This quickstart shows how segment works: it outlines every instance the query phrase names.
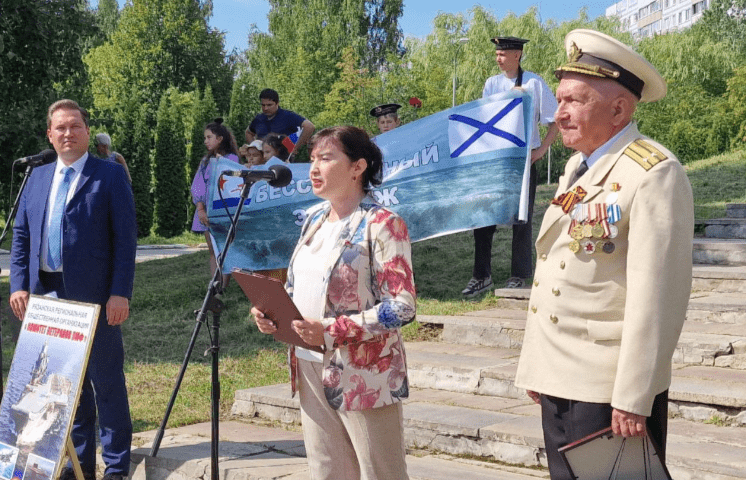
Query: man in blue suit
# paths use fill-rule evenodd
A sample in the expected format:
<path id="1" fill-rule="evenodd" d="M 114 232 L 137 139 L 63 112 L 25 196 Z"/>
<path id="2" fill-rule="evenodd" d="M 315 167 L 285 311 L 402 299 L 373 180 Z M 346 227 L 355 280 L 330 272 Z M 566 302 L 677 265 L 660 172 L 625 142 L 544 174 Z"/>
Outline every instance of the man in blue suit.
<path id="1" fill-rule="evenodd" d="M 124 356 L 120 325 L 128 318 L 133 285 L 137 229 L 132 191 L 123 168 L 118 164 L 101 160 L 88 154 L 89 132 L 87 113 L 72 100 L 60 100 L 49 107 L 47 136 L 58 156 L 57 162 L 34 169 L 21 199 L 15 223 L 11 255 L 11 307 L 18 318 L 24 317 L 30 293 L 102 305 L 78 408 L 73 425 L 72 437 L 86 480 L 94 480 L 96 469 L 96 415 L 99 425 L 103 458 L 106 465 L 104 480 L 121 480 L 129 474 L 132 428 L 123 368 Z M 69 467 L 62 471 L 61 480 L 73 480 L 74 475 Z"/>

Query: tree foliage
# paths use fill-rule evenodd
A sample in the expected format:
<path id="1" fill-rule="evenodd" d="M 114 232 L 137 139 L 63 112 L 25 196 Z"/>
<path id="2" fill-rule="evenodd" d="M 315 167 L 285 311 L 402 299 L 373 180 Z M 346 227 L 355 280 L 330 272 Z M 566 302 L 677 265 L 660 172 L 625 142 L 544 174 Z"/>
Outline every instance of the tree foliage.
<path id="1" fill-rule="evenodd" d="M 252 73 L 244 62 L 243 63 L 236 66 L 237 73 L 233 83 L 233 87 L 231 97 L 229 114 L 226 122 L 234 133 L 238 144 L 244 143 L 244 132 L 255 116 L 257 114 L 261 112 L 260 104 L 258 96 L 261 90 L 260 86 L 254 82 Z"/>
<path id="2" fill-rule="evenodd" d="M 127 105 L 127 114 L 123 116 L 125 122 L 117 127 L 120 134 L 117 138 L 121 153 L 126 159 L 132 180 L 132 184 L 138 229 L 138 237 L 144 237 L 149 235 L 152 229 L 154 214 L 152 156 L 153 151 L 152 135 L 155 116 L 151 106 L 147 104 L 138 105 L 134 101 Z"/>
<path id="3" fill-rule="evenodd" d="M 736 69 L 733 76 L 728 80 L 727 95 L 727 117 L 733 121 L 733 135 L 731 139 L 733 144 L 741 148 L 746 144 L 746 66 Z"/>
<path id="4" fill-rule="evenodd" d="M 186 179 L 186 152 L 184 132 L 184 126 L 179 113 L 179 105 L 182 100 L 177 89 L 171 89 L 162 96 L 157 113 L 157 123 L 155 133 L 154 166 L 154 192 L 156 233 L 165 237 L 171 237 L 183 233 L 187 216 L 186 203 L 187 188 Z"/>
<path id="5" fill-rule="evenodd" d="M 0 5 L 0 91 L 3 95 L 3 107 L 0 119 L 0 176 L 0 212 L 8 196 L 10 169 L 9 160 L 36 153 L 46 146 L 46 111 L 49 105 L 60 98 L 69 97 L 77 100 L 84 106 L 88 106 L 84 94 L 88 79 L 81 59 L 85 51 L 88 40 L 96 31 L 92 14 L 85 9 L 86 3 L 82 0 L 52 0 L 30 2 L 26 0 L 1 0 Z"/>
<path id="6" fill-rule="evenodd" d="M 272 88 L 279 92 L 282 106 L 293 110 L 313 121 L 323 108 L 323 97 L 338 79 L 341 71 L 338 65 L 341 61 L 344 48 L 352 48 L 362 64 L 361 67 L 382 65 L 388 53 L 400 52 L 400 32 L 398 24 L 402 6 L 401 0 L 372 0 L 358 1 L 336 0 L 270 0 L 269 29 L 267 33 L 255 31 L 250 35 L 246 61 L 254 84 L 259 89 Z M 372 48 L 368 48 L 375 42 L 381 41 Z"/>
<path id="7" fill-rule="evenodd" d="M 371 102 L 369 90 L 373 82 L 368 73 L 367 69 L 359 68 L 360 62 L 353 48 L 349 47 L 344 50 L 341 61 L 336 66 L 341 69 L 340 77 L 332 86 L 330 92 L 325 95 L 324 109 L 318 117 L 319 127 L 332 126 L 336 124 L 357 125 L 365 125 L 369 119 L 368 108 Z"/>
<path id="8" fill-rule="evenodd" d="M 231 67 L 227 62 L 221 33 L 209 27 L 207 20 L 209 9 L 197 0 L 138 0 L 125 5 L 116 28 L 106 43 L 92 50 L 84 59 L 92 80 L 91 85 L 96 109 L 115 117 L 120 114 L 126 101 L 133 97 L 142 102 L 159 103 L 160 97 L 168 88 L 175 87 L 184 92 L 192 90 L 192 83 L 195 78 L 201 89 L 211 84 L 218 103 L 227 111 L 231 87 Z"/>
<path id="9" fill-rule="evenodd" d="M 111 36 L 116 29 L 120 14 L 117 0 L 99 0 L 96 12 L 96 22 L 103 35 L 107 38 Z"/>

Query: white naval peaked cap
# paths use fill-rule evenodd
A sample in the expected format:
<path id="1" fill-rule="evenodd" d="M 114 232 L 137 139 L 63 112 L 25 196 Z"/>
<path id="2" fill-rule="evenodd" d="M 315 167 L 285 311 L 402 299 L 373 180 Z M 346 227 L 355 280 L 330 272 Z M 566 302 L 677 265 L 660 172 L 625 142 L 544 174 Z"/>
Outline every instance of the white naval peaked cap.
<path id="1" fill-rule="evenodd" d="M 565 47 L 569 62 L 555 69 L 555 76 L 560 80 L 565 72 L 572 72 L 596 77 L 612 79 L 624 86 L 639 98 L 641 102 L 654 102 L 665 97 L 667 90 L 666 82 L 653 65 L 630 47 L 610 36 L 603 33 L 587 29 L 577 29 L 568 33 L 565 39 Z"/>

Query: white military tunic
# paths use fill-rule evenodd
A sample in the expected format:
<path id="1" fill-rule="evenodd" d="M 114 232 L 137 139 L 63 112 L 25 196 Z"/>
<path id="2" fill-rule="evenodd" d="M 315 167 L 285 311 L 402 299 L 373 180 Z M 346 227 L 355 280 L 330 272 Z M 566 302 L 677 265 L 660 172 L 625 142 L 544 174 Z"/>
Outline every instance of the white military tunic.
<path id="1" fill-rule="evenodd" d="M 572 211 L 565 213 L 560 205 L 551 205 L 546 212 L 536 244 L 537 262 L 524 340 L 515 382 L 516 386 L 556 397 L 594 403 L 609 403 L 615 408 L 649 417 L 654 397 L 670 387 L 671 361 L 683 324 L 691 288 L 692 264 L 693 202 L 691 187 L 683 168 L 673 154 L 657 143 L 642 136 L 632 124 L 575 184 L 566 185 L 581 161 L 579 153 L 568 161 L 564 176 L 560 178 L 556 198 L 565 192 L 585 193 L 576 212 L 581 224 L 591 224 L 594 217 L 613 210 L 622 215 L 602 235 L 575 239 L 571 235 Z"/>

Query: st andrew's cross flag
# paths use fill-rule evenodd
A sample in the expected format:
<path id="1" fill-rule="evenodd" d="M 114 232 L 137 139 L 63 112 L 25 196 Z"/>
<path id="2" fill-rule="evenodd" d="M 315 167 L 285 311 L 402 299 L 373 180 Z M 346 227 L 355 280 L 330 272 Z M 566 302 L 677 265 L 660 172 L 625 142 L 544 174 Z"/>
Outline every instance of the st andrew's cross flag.
<path id="1" fill-rule="evenodd" d="M 458 106 L 415 121 L 378 136 L 374 140 L 382 151 L 384 161 L 383 184 L 372 192 L 380 203 L 402 216 L 407 223 L 412 242 L 491 225 L 511 225 L 527 218 L 530 151 L 527 144 L 532 134 L 532 98 L 526 91 L 514 90 Z M 287 267 L 308 209 L 322 201 L 313 194 L 309 176 L 310 164 L 287 164 L 293 175 L 292 183 L 282 188 L 275 188 L 262 181 L 253 186 L 242 210 L 235 240 L 227 255 L 224 270 L 227 274 L 234 268 L 261 270 Z M 207 207 L 211 230 L 219 249 L 223 249 L 231 219 L 239 200 L 243 180 L 239 177 L 222 177 L 220 172 L 240 168 L 233 162 L 221 159 L 213 165 Z M 265 169 L 280 161 L 274 158 L 265 165 L 253 168 Z"/>

